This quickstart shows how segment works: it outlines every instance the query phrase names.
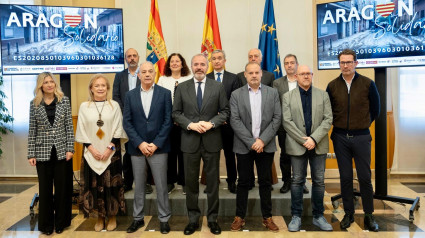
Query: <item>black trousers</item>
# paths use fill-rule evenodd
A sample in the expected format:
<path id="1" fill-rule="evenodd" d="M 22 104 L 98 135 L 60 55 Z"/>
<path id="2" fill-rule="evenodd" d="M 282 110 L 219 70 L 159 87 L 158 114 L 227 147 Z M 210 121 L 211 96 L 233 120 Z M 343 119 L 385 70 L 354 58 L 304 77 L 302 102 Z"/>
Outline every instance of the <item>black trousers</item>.
<path id="1" fill-rule="evenodd" d="M 372 139 L 370 134 L 366 135 L 361 135 L 347 136 L 346 134 L 338 133 L 332 133 L 331 138 L 333 142 L 335 153 L 336 153 L 340 176 L 341 192 L 343 203 L 345 213 L 355 213 L 353 198 L 353 168 L 352 159 L 354 158 L 358 179 L 360 186 L 360 190 L 364 213 L 373 213 L 374 209 L 373 202 L 373 188 L 371 182 L 371 171 L 370 167 L 371 159 L 371 141 Z"/>
<path id="2" fill-rule="evenodd" d="M 245 218 L 246 214 L 248 199 L 248 194 L 251 184 L 251 176 L 252 168 L 255 162 L 257 170 L 261 208 L 263 218 L 267 218 L 272 216 L 271 211 L 272 207 L 271 198 L 271 192 L 270 187 L 272 183 L 271 176 L 272 166 L 274 155 L 274 153 L 256 153 L 255 151 L 251 151 L 247 154 L 237 154 L 237 166 L 239 177 L 237 186 L 236 205 L 236 216 L 243 218 Z"/>
<path id="3" fill-rule="evenodd" d="M 227 183 L 235 183 L 237 178 L 237 174 L 236 161 L 235 154 L 233 151 L 233 143 L 234 133 L 230 125 L 226 124 L 221 126 L 222 137 L 223 145 L 223 149 L 225 158 L 227 174 L 227 180 L 226 178 Z"/>
<path id="4" fill-rule="evenodd" d="M 286 153 L 285 147 L 286 133 L 284 130 L 278 130 L 277 134 L 278 138 L 279 147 L 281 148 L 280 161 L 280 167 L 282 174 L 282 181 L 285 183 L 290 183 L 291 181 L 291 160 L 289 156 Z"/>
<path id="5" fill-rule="evenodd" d="M 171 148 L 170 152 L 168 154 L 168 158 L 167 181 L 168 184 L 172 184 L 177 183 L 183 186 L 185 186 L 184 168 L 184 164 L 183 153 L 180 148 L 181 142 L 181 127 L 174 124 L 170 132 Z"/>
<path id="6" fill-rule="evenodd" d="M 73 182 L 72 179 L 73 172 L 72 167 L 72 159 L 68 161 L 64 159 L 58 160 L 56 155 L 56 151 L 53 147 L 50 159 L 49 161 L 37 161 L 36 166 L 39 184 L 39 203 L 38 226 L 39 231 L 45 232 L 46 231 L 53 231 L 54 228 L 61 229 L 68 227 L 71 223 Z M 53 186 L 54 188 L 54 195 L 53 192 Z"/>
<path id="7" fill-rule="evenodd" d="M 199 180 L 200 162 L 202 158 L 204 164 L 203 168 L 206 175 L 207 193 L 207 204 L 208 202 L 207 218 L 208 222 L 216 222 L 217 220 L 219 208 L 219 169 L 220 151 L 214 152 L 210 152 L 206 151 L 201 141 L 200 147 L 195 153 L 183 153 L 185 170 L 186 194 L 186 204 L 190 223 L 198 223 L 201 212 L 198 204 L 199 188 Z"/>

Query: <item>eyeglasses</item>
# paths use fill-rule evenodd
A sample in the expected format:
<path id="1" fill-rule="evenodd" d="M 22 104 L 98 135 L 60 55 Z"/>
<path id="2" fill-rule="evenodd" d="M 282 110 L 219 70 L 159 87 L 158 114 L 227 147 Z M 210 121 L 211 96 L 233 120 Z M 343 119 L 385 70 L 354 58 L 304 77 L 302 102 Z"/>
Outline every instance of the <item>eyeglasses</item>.
<path id="1" fill-rule="evenodd" d="M 350 66 L 354 64 L 354 61 L 341 61 L 340 60 L 339 65 L 344 66 L 346 66 L 344 65 Z"/>
<path id="2" fill-rule="evenodd" d="M 313 73 L 309 72 L 305 72 L 307 73 L 301 73 L 296 75 L 303 77 L 308 76 L 308 77 L 313 75 Z"/>

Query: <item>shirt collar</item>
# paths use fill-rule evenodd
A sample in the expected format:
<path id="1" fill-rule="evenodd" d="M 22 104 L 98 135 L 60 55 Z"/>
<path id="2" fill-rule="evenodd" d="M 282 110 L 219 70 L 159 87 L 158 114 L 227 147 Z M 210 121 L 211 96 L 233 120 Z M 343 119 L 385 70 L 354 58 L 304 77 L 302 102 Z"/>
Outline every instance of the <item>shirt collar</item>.
<path id="1" fill-rule="evenodd" d="M 248 85 L 250 84 L 247 84 L 248 88 L 249 91 L 253 91 L 253 89 Z M 262 86 L 262 84 L 260 84 L 258 89 L 261 90 Z"/>
<path id="2" fill-rule="evenodd" d="M 299 88 L 301 95 L 311 95 L 312 90 L 312 86 L 310 86 L 310 87 L 307 91 L 300 87 Z"/>
<path id="3" fill-rule="evenodd" d="M 356 72 L 354 73 L 356 74 L 354 74 L 350 84 L 357 78 L 359 74 Z M 343 77 L 342 72 L 340 76 L 341 78 L 341 79 L 345 81 L 345 83 L 347 83 L 346 79 Z"/>
<path id="4" fill-rule="evenodd" d="M 193 79 L 196 85 L 198 82 L 199 82 L 194 76 Z M 205 76 L 201 82 L 206 83 L 206 78 Z"/>
<path id="5" fill-rule="evenodd" d="M 218 74 L 216 73 L 221 73 L 221 77 L 224 73 L 224 69 L 220 71 L 218 71 L 214 70 L 214 75 Z"/>
<path id="6" fill-rule="evenodd" d="M 152 85 L 148 90 L 144 90 L 144 89 L 141 84 L 140 88 L 141 86 L 141 91 L 144 92 L 149 92 L 154 89 L 155 83 L 153 84 Z"/>

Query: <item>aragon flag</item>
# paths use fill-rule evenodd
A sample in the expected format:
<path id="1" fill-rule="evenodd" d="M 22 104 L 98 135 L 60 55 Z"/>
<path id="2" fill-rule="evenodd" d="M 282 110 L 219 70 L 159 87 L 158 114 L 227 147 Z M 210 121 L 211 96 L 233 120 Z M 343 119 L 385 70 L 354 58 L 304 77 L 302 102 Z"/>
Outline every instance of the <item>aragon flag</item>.
<path id="1" fill-rule="evenodd" d="M 146 60 L 151 62 L 154 64 L 156 73 L 155 83 L 157 82 L 160 76 L 164 75 L 164 69 L 167 59 L 167 54 L 166 47 L 163 35 L 158 7 L 157 0 L 151 0 L 151 10 L 149 19 L 148 34 L 147 39 Z"/>
<path id="2" fill-rule="evenodd" d="M 208 57 L 209 65 L 207 73 L 209 73 L 213 71 L 212 63 L 210 61 L 211 54 L 214 50 L 218 49 L 222 49 L 218 22 L 215 4 L 215 0 L 208 0 L 207 2 L 205 19 L 204 21 L 203 36 L 201 48 L 201 53 Z"/>
<path id="3" fill-rule="evenodd" d="M 274 13 L 273 0 L 266 0 L 263 18 L 263 22 L 261 27 L 259 39 L 259 48 L 262 52 L 263 57 L 262 64 L 262 69 L 270 72 L 274 73 L 276 79 L 282 77 L 282 72 L 281 67 L 279 50 L 278 45 L 278 41 L 276 31 L 276 26 Z"/>

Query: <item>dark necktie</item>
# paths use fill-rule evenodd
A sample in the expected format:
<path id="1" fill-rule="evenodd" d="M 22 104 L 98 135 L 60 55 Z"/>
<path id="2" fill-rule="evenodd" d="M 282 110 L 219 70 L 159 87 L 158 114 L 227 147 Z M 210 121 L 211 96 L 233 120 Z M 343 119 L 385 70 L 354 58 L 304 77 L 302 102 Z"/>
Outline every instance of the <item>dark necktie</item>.
<path id="1" fill-rule="evenodd" d="M 173 95 L 173 100 L 174 98 L 178 84 L 179 84 L 177 80 L 176 79 L 175 83 Z"/>
<path id="2" fill-rule="evenodd" d="M 223 73 L 216 73 L 217 75 L 217 81 L 220 82 L 221 82 L 221 74 Z"/>
<path id="3" fill-rule="evenodd" d="M 199 111 L 201 110 L 202 104 L 202 93 L 201 86 L 202 82 L 196 82 L 198 83 L 197 94 L 197 102 Z"/>

